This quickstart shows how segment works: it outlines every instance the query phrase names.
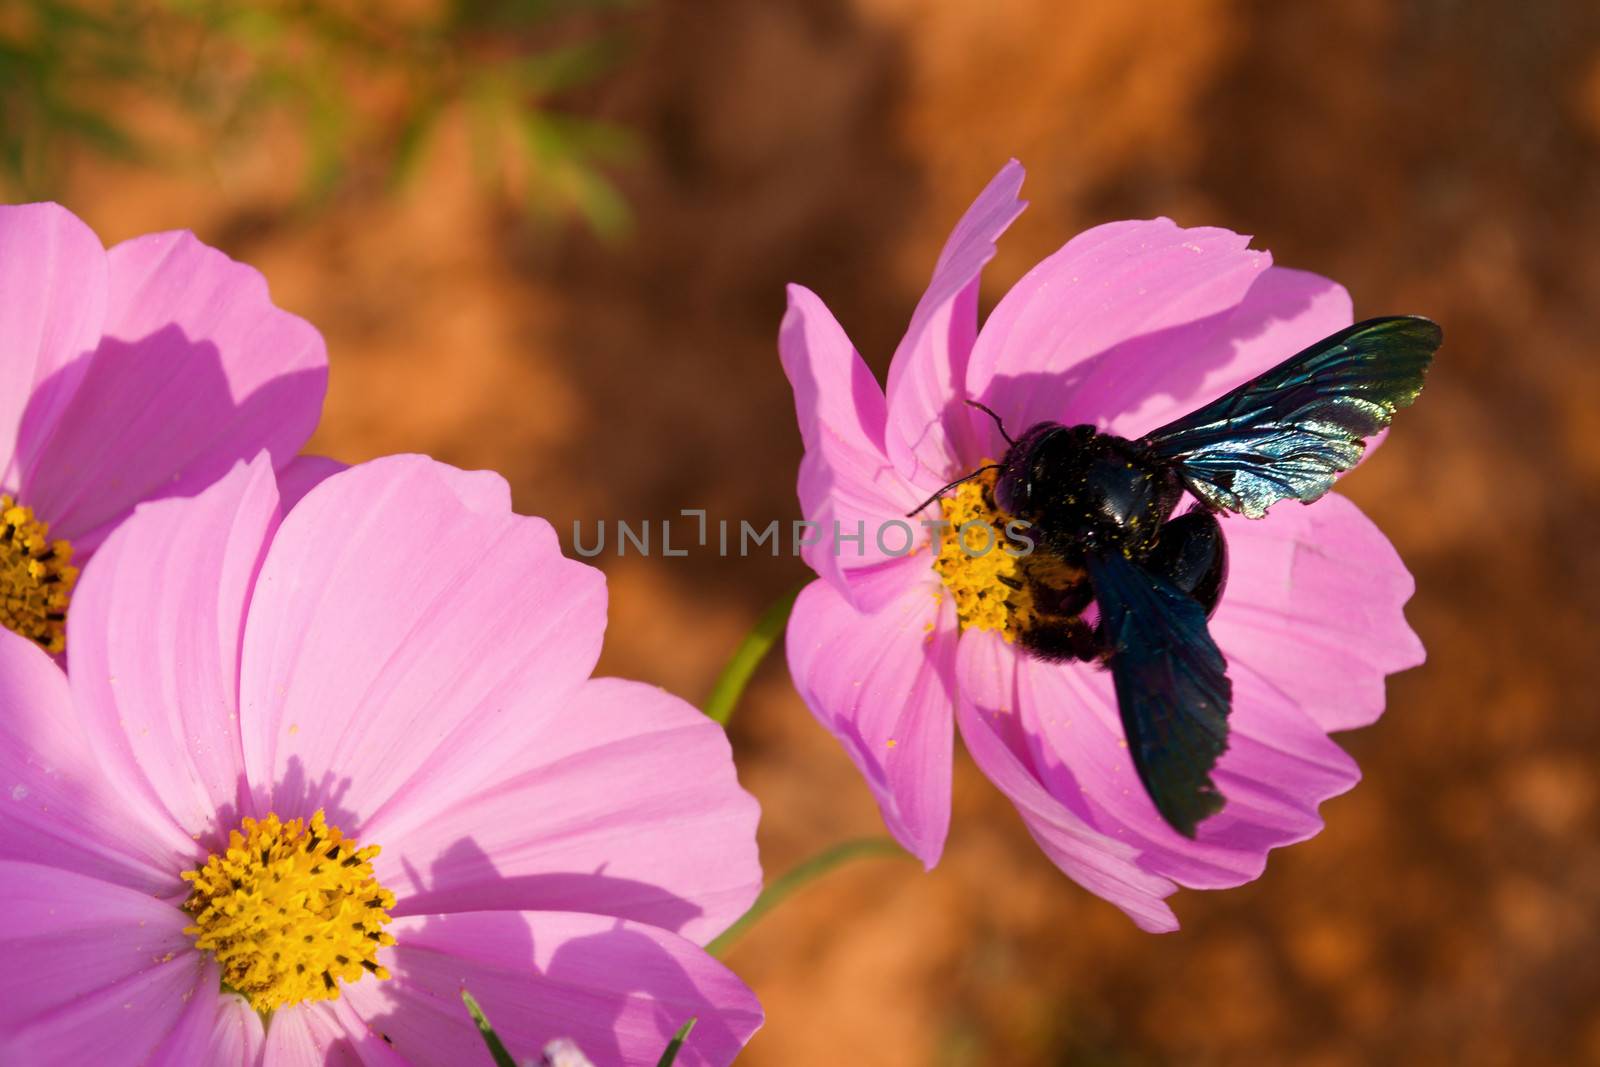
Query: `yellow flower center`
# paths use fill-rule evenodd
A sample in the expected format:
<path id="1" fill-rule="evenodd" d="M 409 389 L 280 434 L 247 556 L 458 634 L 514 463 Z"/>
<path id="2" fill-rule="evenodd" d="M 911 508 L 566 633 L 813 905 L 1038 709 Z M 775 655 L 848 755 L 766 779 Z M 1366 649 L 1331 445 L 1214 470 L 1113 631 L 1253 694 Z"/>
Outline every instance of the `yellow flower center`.
<path id="1" fill-rule="evenodd" d="M 1037 530 L 1025 534 L 1036 543 L 1031 552 L 1026 542 L 1011 536 L 1007 526 L 1013 519 L 993 505 L 993 488 L 999 474 L 992 470 L 961 484 L 940 499 L 944 521 L 934 568 L 954 598 L 961 627 L 997 631 L 1010 643 L 1034 625 L 1041 614 L 1036 605 L 1035 591 L 1041 584 L 1060 591 L 1083 579 L 1082 572 L 1039 548 Z"/>
<path id="2" fill-rule="evenodd" d="M 8 493 L 0 496 L 0 625 L 31 639 L 53 655 L 64 650 L 66 610 L 79 571 L 70 564 L 73 549 L 66 540 L 49 541 L 47 524 L 36 520 L 31 508 L 19 506 Z"/>
<path id="3" fill-rule="evenodd" d="M 221 966 L 225 985 L 245 996 L 256 1011 L 264 1013 L 304 1001 L 337 999 L 339 981 L 355 982 L 369 972 L 384 980 L 390 973 L 375 962 L 376 950 L 395 941 L 384 929 L 396 897 L 375 880 L 370 861 L 381 851 L 374 845 L 359 848 L 326 822 L 320 809 L 307 824 L 302 818 L 283 823 L 274 813 L 261 820 L 244 818 L 241 831 L 232 831 L 226 852 L 211 855 L 201 868 L 181 875 L 193 888 L 184 907 L 196 920 L 185 932 L 194 938 L 198 948 L 213 954 Z"/>

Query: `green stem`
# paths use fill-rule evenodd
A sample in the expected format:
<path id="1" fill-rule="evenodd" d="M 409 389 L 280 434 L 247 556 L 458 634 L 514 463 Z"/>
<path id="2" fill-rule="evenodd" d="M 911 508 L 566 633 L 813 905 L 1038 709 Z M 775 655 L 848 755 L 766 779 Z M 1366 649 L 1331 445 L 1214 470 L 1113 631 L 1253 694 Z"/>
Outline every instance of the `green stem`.
<path id="1" fill-rule="evenodd" d="M 461 997 L 469 1013 L 473 1019 L 497 1067 L 517 1067 L 516 1062 L 494 1030 L 478 1003 L 466 989 L 462 989 Z"/>
<path id="2" fill-rule="evenodd" d="M 682 1046 L 698 1021 L 697 1017 L 690 1017 L 679 1029 L 666 1047 L 657 1063 L 657 1067 L 672 1067 Z"/>
<path id="3" fill-rule="evenodd" d="M 795 867 L 770 884 L 760 895 L 750 909 L 707 946 L 707 952 L 720 956 L 763 916 L 796 892 L 836 868 L 858 857 L 881 856 L 896 856 L 910 858 L 894 840 L 884 837 L 873 837 L 846 841 L 833 846 Z"/>
<path id="4" fill-rule="evenodd" d="M 705 714 L 717 723 L 726 726 L 754 672 L 783 632 L 800 587 L 786 593 L 770 606 L 737 648 L 714 685 L 704 707 Z"/>

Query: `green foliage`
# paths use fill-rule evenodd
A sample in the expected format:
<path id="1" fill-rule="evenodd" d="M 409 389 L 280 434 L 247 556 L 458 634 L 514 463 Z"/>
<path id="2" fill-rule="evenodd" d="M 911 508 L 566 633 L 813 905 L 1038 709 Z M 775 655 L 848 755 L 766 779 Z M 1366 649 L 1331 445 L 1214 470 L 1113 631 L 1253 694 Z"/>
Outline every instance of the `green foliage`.
<path id="1" fill-rule="evenodd" d="M 497 1067 L 518 1067 L 517 1063 L 495 1030 L 475 998 L 466 989 L 462 989 L 461 996 L 466 1008 L 485 1043 L 490 1058 Z M 669 1041 L 658 1060 L 657 1067 L 673 1067 L 685 1042 L 697 1023 L 699 1017 L 690 1017 L 680 1027 Z M 569 1042 L 560 1041 L 547 1048 L 542 1062 L 558 1067 L 564 1067 L 575 1059 L 587 1065 L 588 1061 Z M 554 1051 L 557 1045 L 567 1046 L 567 1054 L 561 1054 Z"/>
<path id="2" fill-rule="evenodd" d="M 517 1067 L 516 1062 L 498 1036 L 478 1003 L 466 989 L 461 989 L 461 996 L 466 1008 L 484 1041 L 490 1057 L 497 1067 Z"/>
<path id="3" fill-rule="evenodd" d="M 82 89 L 88 78 L 114 90 L 146 83 L 151 75 L 140 56 L 128 54 L 122 35 L 123 17 L 114 9 L 109 13 L 90 12 L 56 0 L 38 0 L 0 11 L 0 170 L 25 191 L 34 189 L 51 179 L 54 141 L 70 138 L 100 152 L 126 158 L 134 155 L 134 143 L 91 102 Z"/>
<path id="4" fill-rule="evenodd" d="M 676 1032 L 666 1047 L 657 1063 L 657 1067 L 673 1067 L 684 1043 L 698 1021 L 698 1017 L 690 1017 Z"/>
<path id="5" fill-rule="evenodd" d="M 632 4 L 615 0 L 441 0 L 431 5 L 391 5 L 303 0 L 24 0 L 0 7 L 0 183 L 25 196 L 50 195 L 70 158 L 91 153 L 144 163 L 211 165 L 219 155 L 285 122 L 299 140 L 303 162 L 298 185 L 311 203 L 377 176 L 391 190 L 407 184 L 435 149 L 440 126 L 457 121 L 468 129 L 474 167 L 484 189 L 539 217 L 579 216 L 600 233 L 615 233 L 628 225 L 627 206 L 605 172 L 629 161 L 635 145 L 627 130 L 583 112 L 574 100 L 613 70 L 624 54 L 623 29 Z M 152 113 L 181 121 L 151 124 Z"/>

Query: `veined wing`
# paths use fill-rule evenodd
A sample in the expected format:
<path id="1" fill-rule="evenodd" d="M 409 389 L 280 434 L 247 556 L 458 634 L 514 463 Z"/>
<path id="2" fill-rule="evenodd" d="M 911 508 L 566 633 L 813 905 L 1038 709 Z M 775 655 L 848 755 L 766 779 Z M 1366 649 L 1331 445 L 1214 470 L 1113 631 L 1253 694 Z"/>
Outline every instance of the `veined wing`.
<path id="1" fill-rule="evenodd" d="M 1223 656 L 1209 634 L 1203 605 L 1173 584 L 1116 552 L 1089 555 L 1086 562 L 1111 653 L 1109 663 L 1125 735 L 1139 777 L 1163 818 L 1180 833 L 1193 839 L 1199 822 L 1220 810 L 1225 801 L 1209 775 L 1227 746 L 1232 691 Z"/>
<path id="2" fill-rule="evenodd" d="M 1367 320 L 1331 335 L 1202 408 L 1147 435 L 1142 442 L 1161 457 L 1175 461 L 1187 487 L 1210 506 L 1257 518 L 1277 501 L 1292 498 L 1309 503 L 1329 491 L 1337 475 L 1353 467 L 1363 455 L 1367 438 L 1388 426 L 1397 410 L 1414 402 L 1443 335 L 1436 323 L 1421 317 L 1391 317 Z"/>

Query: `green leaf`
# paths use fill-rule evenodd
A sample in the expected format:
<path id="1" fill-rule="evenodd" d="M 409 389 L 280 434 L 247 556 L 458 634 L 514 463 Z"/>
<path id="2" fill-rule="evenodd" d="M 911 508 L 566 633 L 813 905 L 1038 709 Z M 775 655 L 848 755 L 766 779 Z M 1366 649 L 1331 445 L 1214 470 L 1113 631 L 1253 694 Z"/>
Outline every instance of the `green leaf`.
<path id="1" fill-rule="evenodd" d="M 555 144 L 564 145 L 567 153 L 605 163 L 630 163 L 640 155 L 639 141 L 633 132 L 614 123 L 558 112 L 542 113 L 541 119 Z"/>
<path id="2" fill-rule="evenodd" d="M 632 223 L 632 215 L 626 200 L 618 189 L 599 172 L 584 167 L 577 177 L 574 193 L 578 210 L 594 231 L 602 238 L 612 240 L 619 239 L 629 231 Z"/>
<path id="3" fill-rule="evenodd" d="M 771 605 L 743 640 L 722 671 L 704 705 L 705 714 L 714 721 L 726 726 L 754 672 L 783 632 L 801 587 L 796 587 Z"/>
<path id="4" fill-rule="evenodd" d="M 516 1062 L 494 1030 L 480 1006 L 466 989 L 462 989 L 461 996 L 466 1007 L 481 1035 L 495 1064 L 499 1067 L 517 1067 Z"/>
<path id="5" fill-rule="evenodd" d="M 657 1067 L 672 1067 L 684 1043 L 698 1021 L 696 1017 L 690 1017 L 678 1030 L 666 1047 L 657 1063 Z"/>
<path id="6" fill-rule="evenodd" d="M 420 165 L 429 140 L 435 129 L 440 115 L 440 108 L 434 100 L 425 100 L 417 105 L 401 124 L 395 139 L 395 146 L 390 175 L 390 188 L 398 188 L 408 183 Z"/>
<path id="7" fill-rule="evenodd" d="M 592 81 L 614 65 L 621 52 L 611 40 L 583 41 L 547 51 L 513 59 L 506 64 L 506 73 L 521 90 L 541 96 L 557 93 Z"/>

